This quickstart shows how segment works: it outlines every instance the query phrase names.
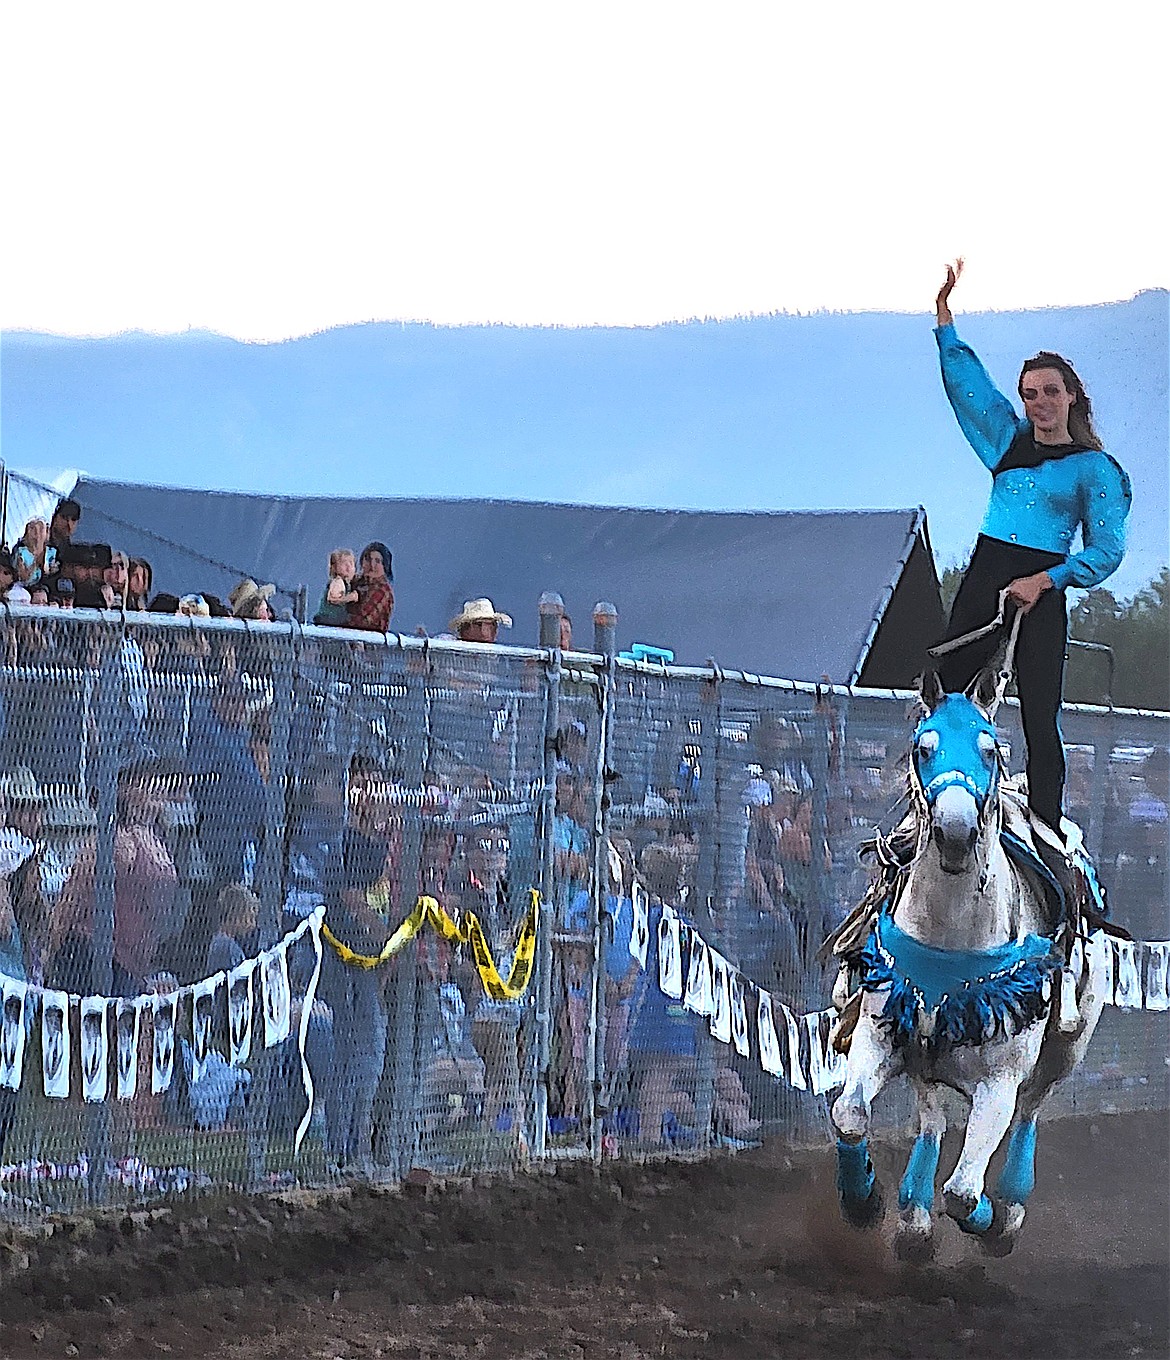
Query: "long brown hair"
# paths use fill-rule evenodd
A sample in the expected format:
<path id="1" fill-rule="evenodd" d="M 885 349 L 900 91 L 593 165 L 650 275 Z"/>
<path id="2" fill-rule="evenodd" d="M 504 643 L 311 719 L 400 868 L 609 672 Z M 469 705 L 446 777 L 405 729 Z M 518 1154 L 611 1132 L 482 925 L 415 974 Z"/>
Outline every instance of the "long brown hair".
<path id="1" fill-rule="evenodd" d="M 1024 376 L 1031 371 L 1050 369 L 1058 371 L 1062 378 L 1066 391 L 1076 398 L 1068 413 L 1069 434 L 1073 442 L 1086 448 L 1103 451 L 1104 447 L 1094 427 L 1091 401 L 1080 378 L 1070 363 L 1062 356 L 1054 352 L 1042 351 L 1025 361 L 1021 369 L 1017 386 L 1022 400 L 1023 395 L 1022 388 Z"/>

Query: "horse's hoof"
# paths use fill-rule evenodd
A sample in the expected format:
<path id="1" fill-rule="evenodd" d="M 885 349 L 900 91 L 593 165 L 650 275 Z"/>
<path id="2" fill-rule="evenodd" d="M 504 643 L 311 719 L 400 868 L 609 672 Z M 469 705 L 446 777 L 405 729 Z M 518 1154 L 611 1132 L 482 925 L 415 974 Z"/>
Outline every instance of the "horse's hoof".
<path id="1" fill-rule="evenodd" d="M 894 1240 L 895 1254 L 900 1261 L 912 1265 L 924 1265 L 933 1260 L 935 1253 L 935 1244 L 932 1232 L 910 1228 L 897 1231 Z"/>
<path id="2" fill-rule="evenodd" d="M 1024 1215 L 1024 1206 L 1015 1204 L 1003 1204 L 993 1201 L 993 1217 L 991 1225 L 979 1239 L 981 1247 L 990 1256 L 1000 1258 L 1005 1257 L 1011 1253 L 1016 1243 Z"/>
<path id="3" fill-rule="evenodd" d="M 876 1226 L 882 1219 L 884 1212 L 884 1201 L 880 1185 L 875 1179 L 869 1196 L 863 1200 L 853 1200 L 840 1195 L 839 1202 L 842 1216 L 849 1225 L 860 1230 L 869 1230 Z"/>
<path id="4" fill-rule="evenodd" d="M 944 1203 L 947 1214 L 954 1219 L 963 1232 L 980 1236 L 988 1231 L 993 1221 L 994 1211 L 990 1201 L 986 1196 L 975 1197 L 958 1195 L 949 1191 L 944 1191 Z"/>

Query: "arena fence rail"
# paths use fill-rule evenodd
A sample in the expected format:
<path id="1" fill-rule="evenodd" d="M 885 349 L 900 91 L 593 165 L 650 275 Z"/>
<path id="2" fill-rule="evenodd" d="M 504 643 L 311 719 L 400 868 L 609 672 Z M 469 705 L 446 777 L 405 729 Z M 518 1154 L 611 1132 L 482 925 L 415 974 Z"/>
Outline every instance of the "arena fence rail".
<path id="1" fill-rule="evenodd" d="M 533 1159 L 700 1154 L 777 1135 L 799 1142 L 825 1137 L 825 1100 L 841 1071 L 828 1039 L 830 979 L 815 958 L 819 944 L 865 889 L 859 843 L 898 817 L 914 697 L 635 662 L 613 656 L 613 606 L 599 607 L 595 654 L 556 650 L 557 596 L 541 601 L 542 649 L 530 650 L 235 621 L 10 607 L 0 618 L 0 988 L 0 1216 L 17 1219 L 97 1205 L 134 1205 L 192 1193 L 274 1189 L 514 1167 Z M 1118 919 L 1140 943 L 1114 947 L 1114 1001 L 1084 1064 L 1060 1094 L 1057 1113 L 1167 1107 L 1167 714 L 1074 707 L 1065 713 L 1069 809 L 1084 829 Z M 1022 752 L 1014 709 L 1000 723 L 1014 768 Z M 893 1092 L 882 1117 L 897 1125 L 907 1111 Z"/>

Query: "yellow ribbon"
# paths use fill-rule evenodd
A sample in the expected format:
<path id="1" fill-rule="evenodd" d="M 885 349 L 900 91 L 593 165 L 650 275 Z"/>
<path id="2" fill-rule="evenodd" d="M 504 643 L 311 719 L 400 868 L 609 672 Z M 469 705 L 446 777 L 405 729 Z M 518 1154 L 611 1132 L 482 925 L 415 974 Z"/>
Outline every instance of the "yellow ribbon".
<path id="1" fill-rule="evenodd" d="M 517 1000 L 523 995 L 531 979 L 534 961 L 540 896 L 536 889 L 530 889 L 530 901 L 506 980 L 501 976 L 493 959 L 483 928 L 474 913 L 469 912 L 458 923 L 430 896 L 421 896 L 410 913 L 399 925 L 376 955 L 360 954 L 339 940 L 324 922 L 321 928 L 322 935 L 345 964 L 370 970 L 388 961 L 416 936 L 428 923 L 450 942 L 461 945 L 470 944 L 475 965 L 485 992 L 494 1001 Z"/>

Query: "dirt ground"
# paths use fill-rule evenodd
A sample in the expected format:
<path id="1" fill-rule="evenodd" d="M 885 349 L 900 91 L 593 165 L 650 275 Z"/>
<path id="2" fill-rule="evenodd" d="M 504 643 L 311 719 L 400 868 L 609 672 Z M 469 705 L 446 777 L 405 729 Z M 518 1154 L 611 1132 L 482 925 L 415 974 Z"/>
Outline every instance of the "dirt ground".
<path id="1" fill-rule="evenodd" d="M 526 1176 L 424 1182 L 396 1190 L 287 1195 L 228 1205 L 202 1201 L 151 1215 L 53 1226 L 52 1235 L 0 1234 L 0 1357 L 233 1357 L 237 1360 L 481 1357 L 731 1358 L 1041 1357 L 1051 1360 L 1170 1356 L 1170 1127 L 1164 1114 L 1058 1121 L 1041 1130 L 1038 1188 L 1021 1241 L 1012 1257 L 991 1260 L 944 1219 L 937 1262 L 925 1268 L 900 1265 L 881 1234 L 858 1234 L 838 1221 L 828 1151 L 796 1154 L 780 1144 L 700 1163 L 608 1164 L 599 1174 L 578 1162 Z M 879 1147 L 874 1158 L 892 1199 L 900 1166 L 896 1149 Z"/>

